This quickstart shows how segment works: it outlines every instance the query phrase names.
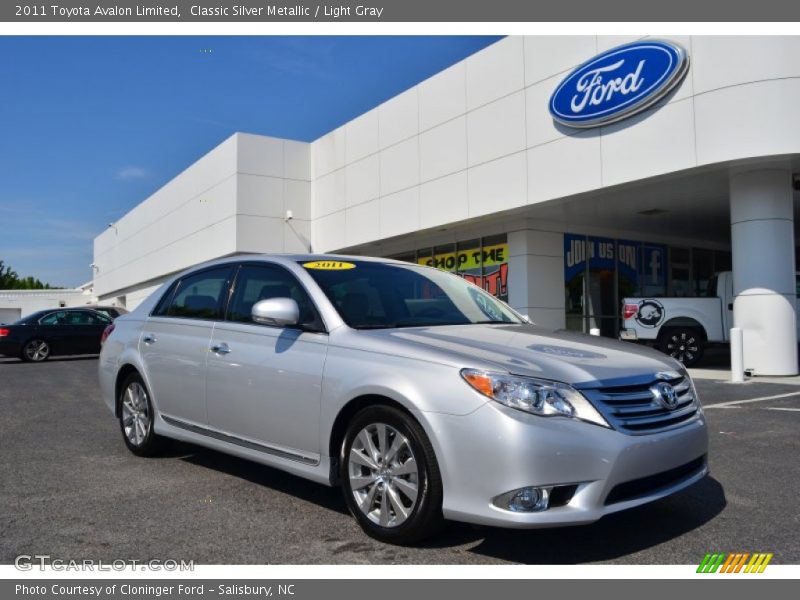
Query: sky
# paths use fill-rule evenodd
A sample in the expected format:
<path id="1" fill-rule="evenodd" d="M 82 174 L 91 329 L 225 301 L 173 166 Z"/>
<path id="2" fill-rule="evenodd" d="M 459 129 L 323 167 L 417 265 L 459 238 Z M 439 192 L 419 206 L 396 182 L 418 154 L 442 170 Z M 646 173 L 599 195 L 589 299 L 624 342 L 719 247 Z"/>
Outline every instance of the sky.
<path id="1" fill-rule="evenodd" d="M 241 131 L 305 141 L 311 141 L 499 39 L 485 36 L 410 37 L 28 37 L 0 37 L 0 258 L 21 276 L 33 276 L 52 285 L 72 287 L 91 280 L 92 240 L 108 226 L 234 132 Z"/>

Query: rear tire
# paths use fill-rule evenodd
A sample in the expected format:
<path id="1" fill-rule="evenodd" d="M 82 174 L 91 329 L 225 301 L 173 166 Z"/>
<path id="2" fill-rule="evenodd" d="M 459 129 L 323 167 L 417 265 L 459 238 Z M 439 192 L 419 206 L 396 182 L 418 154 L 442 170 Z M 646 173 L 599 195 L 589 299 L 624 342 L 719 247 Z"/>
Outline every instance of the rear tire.
<path id="1" fill-rule="evenodd" d="M 682 363 L 685 367 L 692 367 L 698 364 L 702 358 L 705 350 L 705 337 L 696 329 L 688 327 L 677 327 L 668 329 L 662 333 L 660 344 L 661 351 Z"/>
<path id="2" fill-rule="evenodd" d="M 155 414 L 149 392 L 141 376 L 137 373 L 131 373 L 123 383 L 118 401 L 120 408 L 120 415 L 119 419 L 121 431 L 126 445 L 133 454 L 143 457 L 154 456 L 160 453 L 168 446 L 169 440 L 155 433 L 153 427 Z"/>
<path id="3" fill-rule="evenodd" d="M 20 356 L 23 361 L 28 362 L 42 362 L 48 359 L 51 353 L 51 349 L 48 342 L 38 338 L 30 340 L 24 344 Z"/>
<path id="4" fill-rule="evenodd" d="M 398 409 L 386 406 L 372 406 L 357 413 L 349 424 L 340 449 L 340 478 L 344 499 L 351 513 L 365 532 L 371 537 L 383 542 L 400 545 L 413 544 L 435 533 L 442 525 L 442 484 L 440 472 L 432 446 L 422 427 L 411 417 Z"/>

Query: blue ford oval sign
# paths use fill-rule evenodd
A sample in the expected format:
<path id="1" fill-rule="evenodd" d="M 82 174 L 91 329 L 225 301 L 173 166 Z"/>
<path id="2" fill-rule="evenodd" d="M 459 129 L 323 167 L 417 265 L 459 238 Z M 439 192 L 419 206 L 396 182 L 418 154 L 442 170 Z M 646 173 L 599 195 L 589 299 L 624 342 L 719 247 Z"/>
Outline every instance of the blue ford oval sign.
<path id="1" fill-rule="evenodd" d="M 578 67 L 563 80 L 551 96 L 549 107 L 554 120 L 568 126 L 582 128 L 593 127 L 621 120 L 645 109 L 665 96 L 683 77 L 688 69 L 688 57 L 685 51 L 675 43 L 659 40 L 648 40 L 631 43 L 608 50 Z"/>

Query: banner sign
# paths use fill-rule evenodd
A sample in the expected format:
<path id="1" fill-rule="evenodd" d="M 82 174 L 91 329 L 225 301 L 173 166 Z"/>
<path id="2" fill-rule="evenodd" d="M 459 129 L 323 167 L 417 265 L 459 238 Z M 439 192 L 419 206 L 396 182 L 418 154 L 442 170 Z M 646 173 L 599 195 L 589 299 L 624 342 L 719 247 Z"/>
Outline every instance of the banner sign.
<path id="1" fill-rule="evenodd" d="M 478 247 L 433 255 L 419 258 L 417 263 L 455 273 L 472 283 L 482 288 L 499 299 L 507 301 L 508 297 L 508 243 L 502 243 L 493 245 Z"/>
<path id="2" fill-rule="evenodd" d="M 640 242 L 569 234 L 564 234 L 565 281 L 569 282 L 577 275 L 584 272 L 588 265 L 589 269 L 608 270 L 619 269 L 619 276 L 626 279 L 636 285 L 640 276 L 643 277 L 642 283 L 651 286 L 663 286 L 665 282 L 665 247 L 661 245 L 645 245 Z"/>

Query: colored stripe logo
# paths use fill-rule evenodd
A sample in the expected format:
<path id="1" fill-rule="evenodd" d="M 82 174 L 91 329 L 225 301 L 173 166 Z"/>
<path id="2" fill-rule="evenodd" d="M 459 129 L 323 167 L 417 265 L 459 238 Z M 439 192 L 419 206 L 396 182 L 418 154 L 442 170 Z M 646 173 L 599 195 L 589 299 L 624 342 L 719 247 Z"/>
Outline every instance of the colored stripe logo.
<path id="1" fill-rule="evenodd" d="M 699 565 L 696 571 L 698 573 L 747 573 L 752 574 L 759 573 L 763 573 L 773 556 L 773 553 L 754 553 L 741 552 L 737 553 L 707 553 Z"/>

